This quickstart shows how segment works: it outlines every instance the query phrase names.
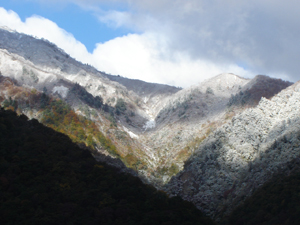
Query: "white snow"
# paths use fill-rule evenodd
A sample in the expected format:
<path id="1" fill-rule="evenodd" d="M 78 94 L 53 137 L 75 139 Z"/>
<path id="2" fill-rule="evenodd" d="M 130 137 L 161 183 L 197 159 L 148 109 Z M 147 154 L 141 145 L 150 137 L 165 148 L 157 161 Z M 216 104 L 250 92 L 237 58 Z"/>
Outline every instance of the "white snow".
<path id="1" fill-rule="evenodd" d="M 129 130 L 125 127 L 123 126 L 124 131 L 128 133 L 132 139 L 133 138 L 137 139 L 140 137 Z"/>
<path id="2" fill-rule="evenodd" d="M 69 89 L 63 86 L 57 86 L 53 88 L 52 92 L 53 94 L 57 92 L 59 94 L 64 98 L 66 98 L 66 97 L 68 93 Z"/>
<path id="3" fill-rule="evenodd" d="M 150 97 L 145 97 L 144 96 L 143 101 L 145 104 L 148 102 L 149 98 Z"/>
<path id="4" fill-rule="evenodd" d="M 155 127 L 156 125 L 156 124 L 155 120 L 151 119 L 152 120 L 147 121 L 145 125 L 143 126 L 144 130 L 151 129 Z"/>

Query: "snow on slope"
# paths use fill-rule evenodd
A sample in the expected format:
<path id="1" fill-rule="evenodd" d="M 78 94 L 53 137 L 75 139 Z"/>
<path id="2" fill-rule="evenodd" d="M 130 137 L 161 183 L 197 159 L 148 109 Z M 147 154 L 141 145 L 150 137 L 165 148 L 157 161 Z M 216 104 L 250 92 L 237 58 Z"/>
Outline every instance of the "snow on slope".
<path id="1" fill-rule="evenodd" d="M 177 172 L 184 167 L 184 163 L 194 152 L 197 147 L 212 131 L 228 121 L 227 114 L 227 104 L 232 94 L 236 94 L 245 87 L 251 81 L 232 74 L 221 74 L 193 87 L 181 90 L 177 88 L 164 85 L 152 84 L 136 80 L 131 80 L 117 76 L 111 76 L 98 71 L 92 67 L 81 63 L 75 60 L 51 43 L 28 36 L 7 30 L 0 29 L 0 71 L 7 76 L 16 79 L 19 84 L 42 91 L 45 86 L 50 93 L 58 93 L 64 98 L 68 97 L 68 91 L 72 83 L 78 83 L 94 96 L 100 95 L 108 105 L 115 106 L 119 97 L 125 100 L 127 110 L 116 118 L 117 127 L 107 129 L 108 135 L 126 132 L 140 147 L 137 158 L 145 157 L 148 164 L 146 170 L 140 173 L 149 174 L 150 179 L 166 182 Z M 168 168 L 174 168 L 170 174 Z M 123 140 L 116 139 L 116 143 Z M 249 144 L 245 148 L 250 149 Z M 187 194 L 188 197 L 194 194 Z M 77 111 L 80 106 L 76 106 Z M 101 128 L 104 132 L 106 129 Z"/>
<path id="2" fill-rule="evenodd" d="M 183 171 L 173 178 L 170 183 L 166 186 L 166 190 L 172 195 L 180 195 L 185 199 L 193 202 L 206 213 L 212 217 L 219 218 L 223 216 L 243 201 L 246 197 L 251 195 L 255 189 L 272 177 L 272 175 L 279 171 L 288 169 L 288 163 L 292 160 L 300 157 L 300 114 L 299 110 L 300 104 L 300 82 L 297 83 L 282 91 L 270 100 L 263 98 L 257 107 L 248 109 L 233 118 L 230 123 L 224 125 L 211 134 L 200 146 L 196 151 L 193 157 L 188 160 Z"/>

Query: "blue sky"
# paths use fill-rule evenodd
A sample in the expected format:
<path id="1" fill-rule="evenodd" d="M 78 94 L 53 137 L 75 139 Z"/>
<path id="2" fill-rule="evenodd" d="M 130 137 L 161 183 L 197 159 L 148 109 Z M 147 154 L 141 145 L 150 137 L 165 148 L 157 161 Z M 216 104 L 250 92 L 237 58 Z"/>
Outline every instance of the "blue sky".
<path id="1" fill-rule="evenodd" d="M 14 30 L 41 38 L 45 38 L 54 43 L 76 59 L 94 66 L 98 70 L 131 78 L 183 87 L 187 87 L 222 73 L 231 73 L 250 78 L 258 74 L 262 74 L 295 82 L 300 79 L 299 73 L 300 69 L 299 59 L 300 55 L 300 2 L 296 0 L 285 1 L 279 0 L 255 0 L 249 1 L 231 0 L 87 0 L 8 0 L 0 4 L 0 26 L 7 26 Z"/>
<path id="2" fill-rule="evenodd" d="M 72 3 L 64 5 L 55 6 L 55 4 L 40 4 L 36 2 L 20 1 L 6 1 L 0 4 L 1 6 L 8 10 L 12 10 L 16 12 L 20 17 L 23 21 L 27 18 L 33 15 L 38 15 L 49 19 L 55 22 L 60 27 L 73 34 L 75 38 L 84 44 L 87 48 L 89 52 L 93 51 L 96 43 L 102 42 L 102 43 L 110 40 L 130 33 L 130 30 L 125 28 L 114 28 L 104 23 L 101 23 L 94 14 L 89 11 L 83 9 L 77 5 Z M 122 6 L 118 8 L 122 11 Z"/>

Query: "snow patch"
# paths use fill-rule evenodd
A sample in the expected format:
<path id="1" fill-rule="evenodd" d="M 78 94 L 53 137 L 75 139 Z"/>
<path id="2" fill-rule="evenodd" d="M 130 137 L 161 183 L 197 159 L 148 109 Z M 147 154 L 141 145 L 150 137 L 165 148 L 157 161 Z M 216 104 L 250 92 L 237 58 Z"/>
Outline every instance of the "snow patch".
<path id="1" fill-rule="evenodd" d="M 57 86 L 53 88 L 52 93 L 55 94 L 53 93 L 58 93 L 60 95 L 64 98 L 66 98 L 66 97 L 68 93 L 69 89 L 63 86 Z"/>
<path id="2" fill-rule="evenodd" d="M 123 126 L 124 131 L 128 133 L 132 139 L 133 138 L 137 139 L 140 137 L 129 130 L 125 127 Z"/>
<path id="3" fill-rule="evenodd" d="M 152 120 L 147 121 L 145 125 L 143 126 L 144 130 L 151 129 L 155 127 L 156 125 L 156 124 L 155 120 L 151 119 Z"/>
<path id="4" fill-rule="evenodd" d="M 145 97 L 144 96 L 143 101 L 145 104 L 148 102 L 149 98 L 150 97 Z"/>

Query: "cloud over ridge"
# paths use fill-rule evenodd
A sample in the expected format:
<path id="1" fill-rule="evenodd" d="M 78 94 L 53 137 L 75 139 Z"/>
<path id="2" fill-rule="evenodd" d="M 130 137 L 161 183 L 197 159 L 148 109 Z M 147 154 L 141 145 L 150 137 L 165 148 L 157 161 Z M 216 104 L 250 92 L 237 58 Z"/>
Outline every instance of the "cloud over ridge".
<path id="1" fill-rule="evenodd" d="M 69 33 L 60 28 L 53 22 L 42 17 L 34 16 L 28 18 L 23 23 L 16 13 L 0 8 L 0 24 L 10 26 L 18 31 L 45 38 L 56 44 L 78 60 L 91 64 L 101 71 L 147 81 L 186 87 L 223 72 L 230 72 L 249 77 L 259 74 L 264 74 L 293 81 L 298 80 L 300 49 L 298 42 L 300 38 L 300 16 L 298 12 L 300 8 L 300 2 L 292 0 L 288 2 L 264 0 L 260 1 L 256 0 L 249 2 L 233 0 L 222 1 L 194 0 L 181 1 L 161 0 L 147 0 L 143 1 L 131 0 L 122 1 L 118 0 L 111 1 L 103 0 L 69 0 L 65 2 L 72 2 L 95 14 L 100 22 L 115 28 L 126 27 L 132 30 L 131 34 L 116 38 L 104 43 L 98 43 L 92 53 L 88 52 L 83 44 L 78 41 Z M 116 6 L 121 4 L 126 6 L 120 10 Z M 43 29 L 45 23 L 51 31 Z M 103 5 L 109 6 L 107 10 L 102 9 Z"/>

